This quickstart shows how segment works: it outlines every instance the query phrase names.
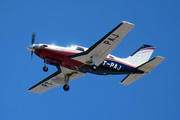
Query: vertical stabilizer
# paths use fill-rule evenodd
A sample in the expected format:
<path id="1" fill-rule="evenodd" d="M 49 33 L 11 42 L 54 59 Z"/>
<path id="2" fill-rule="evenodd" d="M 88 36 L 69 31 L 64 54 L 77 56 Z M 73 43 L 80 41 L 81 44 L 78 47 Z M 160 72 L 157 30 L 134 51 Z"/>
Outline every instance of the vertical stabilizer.
<path id="1" fill-rule="evenodd" d="M 156 47 L 154 47 L 150 45 L 145 44 L 142 46 L 132 54 L 132 55 L 125 59 L 125 61 L 133 65 L 138 66 L 148 61 L 150 58 L 155 48 Z"/>

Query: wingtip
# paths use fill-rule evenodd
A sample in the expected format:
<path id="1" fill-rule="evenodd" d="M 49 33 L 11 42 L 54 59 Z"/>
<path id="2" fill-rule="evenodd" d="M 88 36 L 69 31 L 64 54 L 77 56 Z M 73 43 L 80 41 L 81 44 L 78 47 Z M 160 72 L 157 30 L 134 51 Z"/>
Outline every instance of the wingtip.
<path id="1" fill-rule="evenodd" d="M 134 25 L 134 24 L 127 21 L 122 21 L 122 23 L 124 23 Z"/>
<path id="2" fill-rule="evenodd" d="M 154 57 L 160 59 L 163 61 L 165 58 L 166 57 L 159 56 Z"/>

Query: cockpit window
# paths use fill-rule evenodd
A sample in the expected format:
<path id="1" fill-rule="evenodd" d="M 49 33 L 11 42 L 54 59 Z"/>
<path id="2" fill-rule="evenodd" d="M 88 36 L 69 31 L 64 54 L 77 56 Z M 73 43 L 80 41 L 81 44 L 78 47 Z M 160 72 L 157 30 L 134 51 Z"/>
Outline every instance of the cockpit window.
<path id="1" fill-rule="evenodd" d="M 43 45 L 43 47 L 48 47 L 48 45 Z"/>
<path id="2" fill-rule="evenodd" d="M 84 52 L 84 48 L 80 47 L 78 47 L 75 49 L 83 52 Z"/>

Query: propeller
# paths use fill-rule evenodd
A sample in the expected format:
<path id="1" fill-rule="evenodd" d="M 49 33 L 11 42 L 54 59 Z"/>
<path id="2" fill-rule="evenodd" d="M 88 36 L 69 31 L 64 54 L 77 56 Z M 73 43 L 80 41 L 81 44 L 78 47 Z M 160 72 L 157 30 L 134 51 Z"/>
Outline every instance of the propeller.
<path id="1" fill-rule="evenodd" d="M 31 40 L 32 46 L 34 44 L 35 40 L 35 32 L 33 32 L 32 35 L 32 42 Z M 33 51 L 31 51 L 31 60 L 33 56 Z"/>
<path id="2" fill-rule="evenodd" d="M 35 40 L 35 32 L 33 32 L 32 35 L 32 46 L 34 44 Z"/>

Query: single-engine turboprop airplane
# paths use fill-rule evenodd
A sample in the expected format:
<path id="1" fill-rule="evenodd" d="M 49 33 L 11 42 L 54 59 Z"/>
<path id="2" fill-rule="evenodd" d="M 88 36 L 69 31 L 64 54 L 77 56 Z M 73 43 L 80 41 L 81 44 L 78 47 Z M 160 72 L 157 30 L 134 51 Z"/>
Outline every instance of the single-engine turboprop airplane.
<path id="1" fill-rule="evenodd" d="M 145 44 L 132 54 L 128 57 L 122 59 L 109 54 L 120 42 L 123 37 L 133 28 L 134 24 L 126 22 L 122 22 L 108 33 L 102 38 L 89 48 L 79 46 L 65 47 L 61 47 L 53 45 L 41 44 L 34 44 L 35 34 L 33 32 L 32 39 L 32 45 L 25 48 L 31 51 L 31 57 L 34 53 L 38 56 L 44 60 L 44 65 L 43 69 L 46 73 L 48 70 L 47 64 L 53 65 L 57 67 L 57 71 L 35 85 L 28 89 L 29 91 L 37 93 L 41 93 L 52 88 L 57 86 L 64 85 L 63 88 L 66 92 L 70 88 L 68 82 L 87 74 L 87 72 L 100 75 L 126 74 L 128 75 L 119 83 L 127 85 L 131 83 L 140 78 L 148 73 L 164 60 L 164 58 L 158 56 L 150 60 L 149 59 L 154 51 L 155 47 Z"/>

